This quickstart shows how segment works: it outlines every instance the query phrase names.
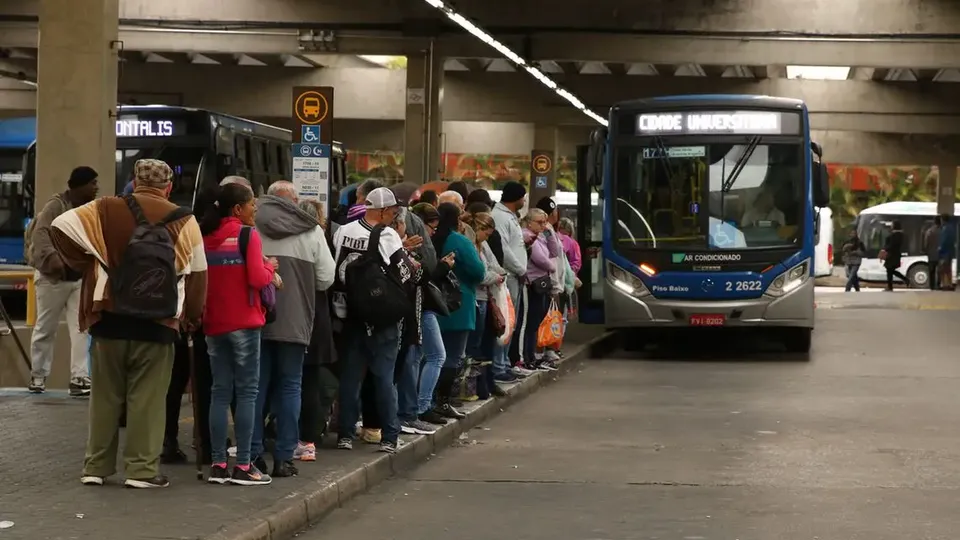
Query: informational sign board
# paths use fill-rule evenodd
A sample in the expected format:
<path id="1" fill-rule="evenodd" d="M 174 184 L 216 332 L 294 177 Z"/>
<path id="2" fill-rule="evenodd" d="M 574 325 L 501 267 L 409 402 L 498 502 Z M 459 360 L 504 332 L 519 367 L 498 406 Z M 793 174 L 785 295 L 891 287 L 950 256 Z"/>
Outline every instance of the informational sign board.
<path id="1" fill-rule="evenodd" d="M 331 146 L 333 141 L 333 119 L 334 91 L 333 87 L 293 87 L 292 118 L 294 124 L 292 152 L 292 179 L 300 199 L 320 201 L 323 205 L 325 216 L 330 216 L 329 195 L 331 186 L 330 171 Z"/>
<path id="2" fill-rule="evenodd" d="M 554 155 L 553 151 L 539 150 L 534 150 L 531 154 L 531 174 L 529 190 L 529 207 L 532 208 L 544 197 L 554 197 L 556 190 Z"/>

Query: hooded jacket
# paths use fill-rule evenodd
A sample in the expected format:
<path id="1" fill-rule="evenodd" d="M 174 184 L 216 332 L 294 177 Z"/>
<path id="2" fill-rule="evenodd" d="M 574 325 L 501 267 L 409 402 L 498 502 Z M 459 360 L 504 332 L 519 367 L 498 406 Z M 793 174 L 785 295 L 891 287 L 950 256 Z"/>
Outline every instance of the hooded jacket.
<path id="1" fill-rule="evenodd" d="M 522 277 L 527 271 L 528 259 L 524 241 L 524 235 L 516 215 L 509 209 L 501 203 L 497 203 L 494 207 L 492 214 L 495 222 L 496 229 L 501 239 L 503 254 L 503 266 L 513 277 Z"/>
<path id="2" fill-rule="evenodd" d="M 255 222 L 262 239 L 264 256 L 277 258 L 279 262 L 278 272 L 284 285 L 277 291 L 276 320 L 263 328 L 263 339 L 298 344 L 308 346 L 311 340 L 316 307 L 316 292 L 326 290 L 334 282 L 334 263 L 323 231 L 314 218 L 299 208 L 292 201 L 273 195 L 265 195 L 259 199 L 257 216 Z"/>
<path id="3" fill-rule="evenodd" d="M 526 274 L 527 281 L 531 282 L 537 279 L 554 274 L 557 269 L 557 258 L 560 250 L 556 248 L 557 243 L 551 243 L 546 234 L 542 233 L 533 238 Z M 531 239 L 536 234 L 528 229 L 524 229 L 523 232 L 525 239 Z"/>

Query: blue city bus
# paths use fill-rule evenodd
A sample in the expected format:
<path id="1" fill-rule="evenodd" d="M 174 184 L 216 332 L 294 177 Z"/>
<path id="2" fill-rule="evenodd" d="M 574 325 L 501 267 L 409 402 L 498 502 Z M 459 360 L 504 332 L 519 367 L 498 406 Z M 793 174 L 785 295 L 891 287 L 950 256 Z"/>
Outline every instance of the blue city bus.
<path id="1" fill-rule="evenodd" d="M 632 336 L 658 337 L 668 330 L 699 327 L 756 328 L 778 336 L 790 351 L 805 353 L 810 349 L 814 319 L 814 257 L 817 234 L 815 208 L 828 206 L 828 180 L 820 146 L 810 140 L 808 109 L 800 100 L 760 96 L 704 95 L 655 98 L 623 102 L 611 108 L 608 127 L 595 130 L 588 146 L 579 148 L 580 175 L 578 234 L 587 254 L 581 273 L 581 320 L 629 330 Z"/>
<path id="2" fill-rule="evenodd" d="M 199 188 L 216 184 L 227 175 L 239 175 L 249 178 L 257 195 L 263 195 L 271 182 L 280 179 L 291 179 L 291 134 L 289 130 L 229 115 L 193 108 L 158 105 L 120 106 L 116 123 L 117 146 L 116 155 L 116 185 L 111 187 L 100 185 L 101 191 L 120 193 L 132 177 L 133 164 L 139 159 L 154 158 L 167 162 L 174 171 L 171 201 L 192 209 Z M 9 180 L 0 185 L 0 264 L 23 264 L 23 234 L 35 210 L 34 191 L 36 171 L 36 119 L 32 117 L 0 121 L 0 173 L 9 170 Z M 341 143 L 334 141 L 331 160 L 331 190 L 346 184 L 345 151 Z"/>
<path id="3" fill-rule="evenodd" d="M 23 233 L 24 223 L 27 218 L 25 211 L 25 190 L 23 182 L 25 165 L 25 156 L 36 135 L 36 123 L 34 118 L 14 118 L 0 120 L 0 264 L 18 264 L 22 262 L 23 254 Z"/>

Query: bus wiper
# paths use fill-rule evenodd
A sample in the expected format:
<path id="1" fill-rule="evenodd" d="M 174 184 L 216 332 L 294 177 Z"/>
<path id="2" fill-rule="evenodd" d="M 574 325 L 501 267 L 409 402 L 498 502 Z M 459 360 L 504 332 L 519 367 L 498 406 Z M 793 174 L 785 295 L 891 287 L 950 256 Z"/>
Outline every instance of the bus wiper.
<path id="1" fill-rule="evenodd" d="M 759 144 L 760 140 L 760 136 L 754 136 L 749 140 L 746 148 L 737 160 L 729 176 L 724 181 L 722 185 L 722 193 L 726 193 L 730 190 Z"/>

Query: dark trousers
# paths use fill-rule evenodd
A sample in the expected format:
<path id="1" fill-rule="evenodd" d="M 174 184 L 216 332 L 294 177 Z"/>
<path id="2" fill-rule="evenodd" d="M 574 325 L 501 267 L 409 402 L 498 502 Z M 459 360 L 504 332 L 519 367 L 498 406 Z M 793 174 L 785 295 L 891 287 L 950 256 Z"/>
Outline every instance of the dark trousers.
<path id="1" fill-rule="evenodd" d="M 538 333 L 539 326 L 545 317 L 550 305 L 551 296 L 549 292 L 543 293 L 535 291 L 533 287 L 527 287 L 527 291 L 528 305 L 525 311 L 527 321 L 524 336 L 524 361 L 530 364 L 536 363 L 535 353 L 537 349 Z"/>
<path id="2" fill-rule="evenodd" d="M 928 270 L 928 278 L 930 290 L 937 290 L 939 287 L 940 277 L 939 264 L 939 260 L 935 258 L 929 258 Z"/>
<path id="3" fill-rule="evenodd" d="M 852 290 L 860 291 L 860 284 L 858 274 L 860 264 L 848 264 L 846 266 L 847 282 L 845 286 L 845 291 L 848 292 Z"/>
<path id="4" fill-rule="evenodd" d="M 165 447 L 178 445 L 179 423 L 182 399 L 191 376 L 186 334 L 183 334 L 175 345 L 174 361 L 171 378 L 166 397 L 166 416 L 164 434 Z M 194 421 L 198 423 L 204 457 L 209 457 L 210 452 L 209 435 L 209 412 L 211 397 L 212 377 L 205 336 L 200 332 L 195 332 L 193 336 L 194 342 L 195 373 L 193 378 L 197 399 Z M 235 410 L 235 399 L 231 407 Z"/>
<path id="5" fill-rule="evenodd" d="M 896 277 L 901 280 L 905 284 L 909 283 L 906 277 L 895 268 L 886 267 L 887 278 L 887 289 L 892 291 L 893 287 L 893 278 Z"/>
<path id="6" fill-rule="evenodd" d="M 337 393 L 339 383 L 338 378 L 334 371 L 334 364 L 304 364 L 303 371 L 300 423 L 299 422 L 300 441 L 307 443 L 319 443 L 325 431 Z"/>

